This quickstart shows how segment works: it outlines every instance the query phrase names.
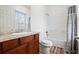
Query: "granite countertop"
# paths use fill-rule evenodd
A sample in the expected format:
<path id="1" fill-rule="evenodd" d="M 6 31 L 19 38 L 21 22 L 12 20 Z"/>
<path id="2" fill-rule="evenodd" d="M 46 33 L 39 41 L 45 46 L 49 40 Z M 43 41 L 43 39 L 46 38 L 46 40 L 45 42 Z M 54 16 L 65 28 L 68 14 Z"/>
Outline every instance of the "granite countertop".
<path id="1" fill-rule="evenodd" d="M 21 32 L 19 33 L 14 33 L 10 34 L 0 35 L 0 42 L 6 41 L 9 40 L 18 38 L 31 35 L 39 33 L 37 32 Z"/>

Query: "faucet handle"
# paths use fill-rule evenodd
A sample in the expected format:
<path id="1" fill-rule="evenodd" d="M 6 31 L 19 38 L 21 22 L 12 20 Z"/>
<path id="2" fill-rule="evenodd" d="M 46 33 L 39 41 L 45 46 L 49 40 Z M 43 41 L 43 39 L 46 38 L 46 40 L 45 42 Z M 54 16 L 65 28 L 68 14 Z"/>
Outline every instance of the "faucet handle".
<path id="1" fill-rule="evenodd" d="M 48 36 L 48 31 L 46 31 L 46 36 Z"/>
<path id="2" fill-rule="evenodd" d="M 48 31 L 46 31 L 46 34 L 48 34 Z"/>

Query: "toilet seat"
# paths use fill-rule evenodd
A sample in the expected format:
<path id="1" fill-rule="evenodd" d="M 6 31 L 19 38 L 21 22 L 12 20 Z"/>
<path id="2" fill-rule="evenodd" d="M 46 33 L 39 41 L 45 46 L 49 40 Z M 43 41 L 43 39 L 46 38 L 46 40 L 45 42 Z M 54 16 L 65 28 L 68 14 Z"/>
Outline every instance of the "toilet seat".
<path id="1" fill-rule="evenodd" d="M 51 41 L 46 39 L 47 40 L 42 40 L 40 43 L 41 45 L 46 46 L 52 46 L 52 42 Z"/>

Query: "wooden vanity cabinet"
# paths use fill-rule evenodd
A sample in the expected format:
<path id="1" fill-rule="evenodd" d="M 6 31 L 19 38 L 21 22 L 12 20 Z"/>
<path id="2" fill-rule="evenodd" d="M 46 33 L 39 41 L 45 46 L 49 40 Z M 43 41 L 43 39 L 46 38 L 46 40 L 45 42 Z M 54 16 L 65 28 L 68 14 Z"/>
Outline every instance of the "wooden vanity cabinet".
<path id="1" fill-rule="evenodd" d="M 38 54 L 39 52 L 39 34 L 35 34 L 34 37 L 35 38 L 28 43 L 29 45 L 29 54 Z"/>
<path id="2" fill-rule="evenodd" d="M 1 53 L 1 42 L 0 44 L 0 55 Z"/>
<path id="3" fill-rule="evenodd" d="M 34 37 L 35 41 L 34 39 L 34 45 L 36 46 L 35 49 L 35 53 L 38 54 L 39 52 L 39 34 L 35 34 L 35 39 Z"/>
<path id="4" fill-rule="evenodd" d="M 0 43 L 0 53 L 5 54 L 38 54 L 39 52 L 39 34 L 34 34 L 32 35 L 26 36 L 15 39 L 10 40 L 6 41 Z"/>
<path id="5" fill-rule="evenodd" d="M 31 36 L 27 36 L 20 38 L 20 42 L 21 46 L 23 44 L 25 44 L 33 40 L 34 40 L 34 35 L 29 35 Z"/>
<path id="6" fill-rule="evenodd" d="M 19 46 L 19 40 L 17 39 L 14 39 L 10 40 L 2 42 L 2 51 L 4 54 L 4 52 L 17 47 Z"/>
<path id="7" fill-rule="evenodd" d="M 31 54 L 35 54 L 39 53 L 39 38 L 38 34 L 34 34 L 36 35 L 32 35 L 20 38 L 20 44 L 23 45 L 21 44 L 26 44 L 27 42 L 28 46 L 28 53 Z"/>
<path id="8" fill-rule="evenodd" d="M 35 51 L 34 46 L 35 48 L 34 43 L 35 45 L 34 40 L 34 35 L 29 35 L 31 36 L 28 36 L 20 38 L 20 43 L 21 45 L 26 44 L 28 44 L 28 54 L 34 54 L 34 49 Z M 27 52 L 26 51 L 26 53 L 27 53 Z"/>
<path id="9" fill-rule="evenodd" d="M 29 54 L 34 54 L 35 49 L 33 48 L 35 47 L 34 44 L 34 40 L 33 40 L 28 43 L 29 48 L 28 46 L 29 52 Z"/>
<path id="10" fill-rule="evenodd" d="M 31 41 L 27 44 L 29 44 L 29 54 L 38 54 L 40 52 L 38 51 L 39 49 L 38 50 L 39 45 L 36 41 L 32 40 L 34 41 Z"/>
<path id="11" fill-rule="evenodd" d="M 35 34 L 35 39 L 38 40 L 39 40 L 39 34 Z"/>
<path id="12" fill-rule="evenodd" d="M 28 55 L 28 45 L 26 44 L 24 45 L 20 45 L 22 46 L 17 47 L 6 52 L 4 53 L 7 54 L 26 54 L 27 53 Z"/>
<path id="13" fill-rule="evenodd" d="M 33 53 L 38 54 L 39 52 L 39 41 L 35 41 L 34 44 L 35 48 L 34 46 L 35 52 Z"/>

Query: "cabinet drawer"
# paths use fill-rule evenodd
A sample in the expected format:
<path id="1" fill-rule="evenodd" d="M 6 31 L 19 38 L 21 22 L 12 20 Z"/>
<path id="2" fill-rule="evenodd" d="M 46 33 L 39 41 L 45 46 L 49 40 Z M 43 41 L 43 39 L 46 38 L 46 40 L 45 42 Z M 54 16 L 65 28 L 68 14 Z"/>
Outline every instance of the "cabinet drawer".
<path id="1" fill-rule="evenodd" d="M 34 36 L 32 35 L 30 36 L 28 36 L 20 38 L 20 44 L 27 44 L 25 43 L 32 41 L 30 40 L 34 40 Z"/>
<path id="2" fill-rule="evenodd" d="M 28 52 L 28 48 L 26 44 L 24 45 L 22 45 L 13 49 L 6 52 L 4 53 L 7 54 L 27 54 Z"/>
<path id="3" fill-rule="evenodd" d="M 19 40 L 17 39 L 13 39 L 8 41 L 2 42 L 2 50 L 3 52 L 8 50 L 19 46 Z"/>

